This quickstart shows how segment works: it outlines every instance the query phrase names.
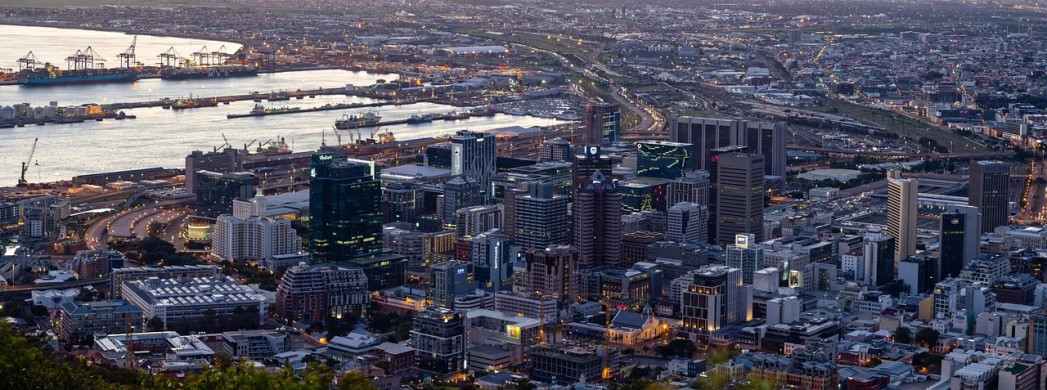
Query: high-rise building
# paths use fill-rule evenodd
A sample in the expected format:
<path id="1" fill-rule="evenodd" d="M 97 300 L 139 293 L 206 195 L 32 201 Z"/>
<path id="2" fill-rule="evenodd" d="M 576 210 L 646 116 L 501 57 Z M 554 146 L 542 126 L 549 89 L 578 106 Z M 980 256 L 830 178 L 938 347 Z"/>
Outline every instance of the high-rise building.
<path id="1" fill-rule="evenodd" d="M 451 167 L 452 175 L 460 175 L 479 183 L 484 199 L 489 199 L 492 195 L 492 180 L 496 172 L 496 136 L 492 133 L 486 133 L 463 130 L 458 132 L 451 138 L 452 162 Z"/>
<path id="2" fill-rule="evenodd" d="M 461 371 L 466 367 L 465 350 L 466 346 L 465 325 L 465 316 L 460 312 L 442 308 L 432 307 L 427 307 L 414 318 L 412 329 L 410 333 L 412 345 L 415 349 L 416 367 L 441 374 Z"/>
<path id="3" fill-rule="evenodd" d="M 975 161 L 969 165 L 969 205 L 977 207 L 981 215 L 981 232 L 993 232 L 996 227 L 1008 225 L 1009 216 L 1009 188 L 1010 166 L 1000 161 Z"/>
<path id="4" fill-rule="evenodd" d="M 454 297 L 473 292 L 480 286 L 475 278 L 476 272 L 474 263 L 460 260 L 452 260 L 447 262 L 436 264 L 429 267 L 429 287 L 427 293 L 427 298 L 432 306 L 454 309 Z"/>
<path id="5" fill-rule="evenodd" d="M 336 263 L 380 254 L 382 249 L 382 214 L 380 209 L 381 195 L 378 167 L 373 161 L 352 160 L 336 161 L 328 154 L 314 154 L 311 161 L 310 202 L 310 250 L 312 263 Z"/>
<path id="6" fill-rule="evenodd" d="M 416 223 L 418 216 L 424 211 L 424 204 L 423 193 L 418 183 L 406 181 L 404 182 L 393 182 L 388 184 L 382 190 L 383 200 L 389 204 L 388 222 L 399 222 Z"/>
<path id="7" fill-rule="evenodd" d="M 737 269 L 741 272 L 743 284 L 750 285 L 754 285 L 754 275 L 757 270 L 761 268 L 763 260 L 763 248 L 759 246 L 755 241 L 755 236 L 751 234 L 740 234 L 735 237 L 733 245 L 727 245 L 726 250 L 726 266 Z"/>
<path id="8" fill-rule="evenodd" d="M 571 193 L 573 197 L 587 188 L 592 182 L 591 178 L 596 171 L 602 171 L 605 175 L 610 174 L 612 167 L 612 162 L 609 156 L 601 154 L 601 147 L 594 145 L 589 145 L 584 147 L 581 153 L 575 155 L 572 166 L 573 174 L 572 183 L 573 189 Z"/>
<path id="9" fill-rule="evenodd" d="M 474 206 L 462 208 L 456 211 L 455 225 L 457 237 L 463 237 L 477 235 L 493 229 L 500 229 L 502 221 L 502 205 L 492 205 L 488 206 Z"/>
<path id="10" fill-rule="evenodd" d="M 218 151 L 210 152 L 194 151 L 185 158 L 185 191 L 189 193 L 195 193 L 195 172 L 202 171 L 208 171 L 220 173 L 231 172 L 239 172 L 244 170 L 243 160 L 239 150 L 231 147 Z"/>
<path id="11" fill-rule="evenodd" d="M 458 176 L 443 184 L 443 201 L 441 213 L 444 221 L 454 221 L 457 210 L 468 207 L 482 205 L 484 204 L 484 197 L 483 188 L 480 182 L 463 176 Z"/>
<path id="12" fill-rule="evenodd" d="M 897 274 L 894 260 L 896 253 L 897 240 L 892 236 L 880 234 L 868 234 L 864 240 L 863 245 L 864 269 L 868 270 L 869 274 L 866 282 L 874 286 L 882 286 L 894 280 Z"/>
<path id="13" fill-rule="evenodd" d="M 637 175 L 643 177 L 655 177 L 673 180 L 683 177 L 685 172 L 690 172 L 693 165 L 692 158 L 693 145 L 682 143 L 655 140 L 651 141 L 641 141 L 637 143 Z"/>
<path id="14" fill-rule="evenodd" d="M 731 243 L 738 234 L 753 234 L 757 242 L 763 241 L 763 209 L 764 203 L 763 156 L 743 153 L 719 154 L 717 165 L 718 172 L 716 185 L 717 191 L 717 243 L 722 244 Z"/>
<path id="15" fill-rule="evenodd" d="M 1047 316 L 1038 315 L 1030 318 L 1027 333 L 1027 340 L 1025 352 L 1040 356 L 1047 356 Z"/>
<path id="16" fill-rule="evenodd" d="M 786 149 L 788 130 L 784 123 L 695 117 L 674 117 L 670 126 L 670 141 L 693 144 L 694 169 L 708 170 L 712 175 L 715 170 L 710 164 L 714 155 L 711 150 L 734 145 L 746 146 L 748 152 L 763 156 L 764 171 L 766 175 L 785 177 L 786 165 Z"/>
<path id="17" fill-rule="evenodd" d="M 752 286 L 743 285 L 741 270 L 725 266 L 704 266 L 693 273 L 693 279 L 687 290 L 682 293 L 682 330 L 691 334 L 693 339 L 702 334 L 707 334 L 732 324 L 752 320 Z"/>
<path id="18" fill-rule="evenodd" d="M 258 180 L 254 174 L 247 172 L 220 173 L 207 171 L 198 171 L 194 173 L 195 181 L 194 188 L 197 200 L 197 211 L 198 215 L 211 218 L 216 218 L 222 214 L 231 214 L 233 210 L 233 200 L 240 198 L 249 198 L 255 195 Z"/>
<path id="19" fill-rule="evenodd" d="M 571 246 L 557 245 L 542 249 L 532 249 L 525 252 L 526 273 L 528 285 L 527 291 L 544 296 L 554 296 L 563 301 L 576 301 L 578 294 L 576 290 L 577 266 L 574 253 Z"/>
<path id="20" fill-rule="evenodd" d="M 667 227 L 665 237 L 670 240 L 685 243 L 701 243 L 708 242 L 708 234 L 707 230 L 709 215 L 708 208 L 695 203 L 680 202 L 669 208 L 667 215 Z"/>
<path id="21" fill-rule="evenodd" d="M 530 183 L 520 183 L 518 188 L 507 188 L 503 195 L 503 217 L 502 230 L 511 240 L 515 239 L 516 231 L 515 225 L 516 221 L 517 199 L 530 193 Z"/>
<path id="22" fill-rule="evenodd" d="M 935 260 L 923 257 L 911 256 L 899 262 L 899 267 L 898 280 L 902 281 L 907 287 L 907 293 L 911 295 L 921 295 L 931 292 L 938 280 L 935 276 L 937 269 Z"/>
<path id="23" fill-rule="evenodd" d="M 673 205 L 684 202 L 696 203 L 703 206 L 709 206 L 710 176 L 708 172 L 699 170 L 695 171 L 684 172 L 684 176 L 676 179 L 668 185 L 667 198 L 667 204 Z"/>
<path id="24" fill-rule="evenodd" d="M 621 112 L 619 106 L 612 104 L 588 104 L 584 106 L 582 119 L 583 125 L 584 145 L 602 145 L 612 143 L 619 140 L 621 128 Z"/>
<path id="25" fill-rule="evenodd" d="M 568 197 L 564 195 L 555 195 L 552 183 L 542 183 L 530 186 L 530 191 L 528 195 L 516 197 L 515 201 L 514 242 L 524 248 L 541 249 L 553 245 L 567 244 L 571 241 L 568 235 Z"/>
<path id="26" fill-rule="evenodd" d="M 369 301 L 370 294 L 367 278 L 363 269 L 326 264 L 322 265 L 308 265 L 303 263 L 286 269 L 276 292 L 276 307 L 277 315 L 286 320 L 297 322 L 327 321 L 328 318 L 341 318 L 345 316 L 362 316 Z"/>
<path id="27" fill-rule="evenodd" d="M 613 182 L 604 176 L 602 172 L 596 171 L 592 176 L 586 189 L 575 195 L 572 213 L 574 220 L 574 245 L 578 252 L 578 259 L 579 269 L 592 268 L 607 265 L 618 265 L 620 261 L 622 198 Z"/>
<path id="28" fill-rule="evenodd" d="M 936 280 L 943 280 L 948 277 L 958 277 L 967 264 L 979 254 L 979 248 L 982 224 L 977 208 L 969 206 L 956 206 L 950 208 L 941 214 L 940 219 L 939 255 L 938 268 L 936 272 Z"/>
<path id="29" fill-rule="evenodd" d="M 914 179 L 905 179 L 900 177 L 900 172 L 895 170 L 888 173 L 888 206 L 887 233 L 896 239 L 894 269 L 898 270 L 898 263 L 903 259 L 916 254 L 917 232 L 917 214 L 918 182 Z"/>
<path id="30" fill-rule="evenodd" d="M 562 138 L 554 138 L 543 142 L 539 149 L 539 157 L 540 161 L 571 161 L 573 156 L 570 143 Z"/>
<path id="31" fill-rule="evenodd" d="M 223 214 L 217 218 L 212 236 L 212 255 L 223 260 L 245 261 L 250 260 L 270 260 L 278 256 L 302 253 L 302 240 L 298 237 L 289 220 L 283 219 L 268 219 L 256 217 L 239 218 L 228 214 Z"/>

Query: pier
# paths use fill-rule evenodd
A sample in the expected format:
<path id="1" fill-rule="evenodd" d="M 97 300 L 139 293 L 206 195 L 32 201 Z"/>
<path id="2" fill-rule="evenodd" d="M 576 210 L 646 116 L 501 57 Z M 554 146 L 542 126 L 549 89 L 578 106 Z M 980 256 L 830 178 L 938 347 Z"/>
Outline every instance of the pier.
<path id="1" fill-rule="evenodd" d="M 347 90 L 344 88 L 320 88 L 322 89 L 288 91 L 268 93 L 262 93 L 256 92 L 248 94 L 211 97 L 198 97 L 197 100 L 204 100 L 214 103 L 222 103 L 251 100 L 259 102 L 263 100 L 272 101 L 286 101 L 292 98 L 301 99 L 307 97 L 314 97 L 320 95 L 339 95 L 356 96 L 374 98 L 383 98 L 385 97 L 367 93 L 366 91 L 356 92 Z M 114 110 L 171 106 L 175 99 L 165 98 L 163 99 L 138 102 L 114 103 L 101 105 L 103 110 Z"/>
<path id="2" fill-rule="evenodd" d="M 245 114 L 228 114 L 226 119 L 232 119 L 252 117 L 260 117 L 274 115 L 279 115 L 312 112 L 336 110 L 362 108 L 372 108 L 393 105 L 399 105 L 403 103 L 399 101 L 380 101 L 382 102 L 368 103 L 344 104 L 330 104 L 309 108 L 299 108 L 301 107 L 279 109 L 260 111 L 255 111 Z M 426 98 L 409 102 L 414 103 L 428 101 Z"/>

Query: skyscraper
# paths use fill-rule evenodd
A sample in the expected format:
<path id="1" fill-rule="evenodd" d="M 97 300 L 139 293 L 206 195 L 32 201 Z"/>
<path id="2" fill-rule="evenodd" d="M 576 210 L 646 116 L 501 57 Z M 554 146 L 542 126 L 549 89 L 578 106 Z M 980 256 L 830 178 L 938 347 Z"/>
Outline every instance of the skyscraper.
<path id="1" fill-rule="evenodd" d="M 753 234 L 757 242 L 763 241 L 763 208 L 764 204 L 763 177 L 764 160 L 762 156 L 744 153 L 730 153 L 717 156 L 718 173 L 716 186 L 717 190 L 717 243 L 722 245 L 734 242 L 735 236 L 739 234 Z"/>
<path id="2" fill-rule="evenodd" d="M 754 242 L 755 238 L 752 234 L 740 234 L 735 237 L 733 245 L 726 245 L 726 266 L 740 270 L 743 284 L 750 285 L 754 284 L 754 273 L 760 268 L 763 261 L 763 249 Z"/>
<path id="3" fill-rule="evenodd" d="M 500 229 L 502 221 L 502 205 L 490 205 L 488 206 L 475 206 L 458 209 L 456 213 L 455 223 L 456 233 L 458 237 L 474 236 L 488 231 L 494 229 Z"/>
<path id="4" fill-rule="evenodd" d="M 873 233 L 866 236 L 863 242 L 863 265 L 861 268 L 865 272 L 859 272 L 859 276 L 868 275 L 864 279 L 869 285 L 880 286 L 887 284 L 894 280 L 897 273 L 894 258 L 896 251 L 897 241 L 894 237 L 887 235 Z"/>
<path id="5" fill-rule="evenodd" d="M 570 161 L 573 156 L 571 146 L 569 142 L 561 138 L 554 138 L 543 142 L 539 149 L 539 159 L 544 162 L 549 161 Z"/>
<path id="6" fill-rule="evenodd" d="M 939 281 L 949 277 L 959 277 L 960 273 L 967 265 L 973 259 L 979 254 L 979 243 L 982 226 L 977 208 L 969 206 L 957 206 L 949 209 L 941 214 L 940 223 L 939 252 L 939 259 L 935 276 Z"/>
<path id="7" fill-rule="evenodd" d="M 443 201 L 441 213 L 443 221 L 454 221 L 458 209 L 480 205 L 484 204 L 484 193 L 480 182 L 460 175 L 445 183 L 443 187 Z"/>
<path id="8" fill-rule="evenodd" d="M 902 179 L 898 170 L 888 172 L 888 206 L 887 233 L 896 239 L 894 262 L 894 269 L 897 271 L 900 260 L 916 254 L 917 228 L 917 212 L 918 182 L 914 179 Z"/>
<path id="9" fill-rule="evenodd" d="M 709 206 L 710 178 L 709 172 L 698 170 L 685 172 L 683 177 L 676 179 L 668 185 L 667 198 L 667 204 L 672 205 L 682 202 L 687 202 L 696 203 L 703 206 Z"/>
<path id="10" fill-rule="evenodd" d="M 412 329 L 410 333 L 412 345 L 415 349 L 416 366 L 422 369 L 443 374 L 463 370 L 466 366 L 465 350 L 466 346 L 465 333 L 465 315 L 461 312 L 435 307 L 427 307 L 414 318 Z"/>
<path id="11" fill-rule="evenodd" d="M 1008 225 L 1009 216 L 1009 178 L 1010 172 L 1009 165 L 999 161 L 977 161 L 971 163 L 969 167 L 969 205 L 977 207 L 981 215 L 981 232 L 992 232 L 996 227 Z"/>
<path id="12" fill-rule="evenodd" d="M 695 203 L 683 202 L 676 204 L 670 208 L 667 213 L 667 227 L 665 235 L 667 239 L 683 243 L 703 243 L 708 241 L 708 234 L 707 230 L 709 217 L 708 208 Z"/>
<path id="13" fill-rule="evenodd" d="M 612 181 L 604 176 L 602 172 L 597 171 L 592 176 L 586 189 L 576 195 L 573 206 L 574 230 L 574 245 L 577 249 L 579 254 L 578 261 L 579 269 L 593 268 L 608 265 L 618 265 L 620 258 L 622 199 L 621 195 Z"/>
<path id="14" fill-rule="evenodd" d="M 400 222 L 415 223 L 418 216 L 424 209 L 423 191 L 419 188 L 419 184 L 414 182 L 391 182 L 383 190 L 383 200 L 389 204 L 389 213 L 388 218 L 389 222 Z"/>
<path id="15" fill-rule="evenodd" d="M 360 316 L 364 314 L 364 309 L 369 301 L 368 281 L 363 269 L 331 265 L 303 265 L 293 266 L 286 270 L 276 291 L 276 312 L 281 318 L 292 321 L 326 321 L 329 317 L 340 318 L 347 315 Z"/>
<path id="16" fill-rule="evenodd" d="M 458 295 L 474 292 L 479 286 L 475 276 L 475 267 L 474 263 L 458 260 L 452 260 L 447 262 L 436 264 L 429 267 L 429 281 L 427 295 L 427 299 L 432 306 L 454 309 L 454 298 Z"/>
<path id="17" fill-rule="evenodd" d="M 310 246 L 312 263 L 335 263 L 378 254 L 382 251 L 382 214 L 380 210 L 381 192 L 378 168 L 374 162 L 358 160 L 335 161 L 330 154 L 316 154 L 311 157 L 310 206 Z"/>
<path id="18" fill-rule="evenodd" d="M 584 147 L 581 153 L 575 155 L 572 166 L 573 174 L 572 183 L 573 189 L 571 193 L 573 197 L 584 190 L 592 183 L 591 178 L 596 171 L 601 171 L 608 175 L 611 171 L 612 163 L 609 156 L 601 154 L 601 148 L 596 145 L 589 145 Z"/>
<path id="19" fill-rule="evenodd" d="M 587 104 L 583 110 L 583 136 L 585 145 L 600 145 L 612 143 L 617 141 L 620 135 L 621 119 L 621 112 L 619 106 L 612 104 Z"/>
<path id="20" fill-rule="evenodd" d="M 538 249 L 546 248 L 551 245 L 567 244 L 571 241 L 568 235 L 568 219 L 567 215 L 568 197 L 564 195 L 555 195 L 552 183 L 541 183 L 530 186 L 530 191 L 528 195 L 516 197 L 515 202 L 515 243 L 525 248 Z"/>
<path id="21" fill-rule="evenodd" d="M 193 174 L 195 178 L 195 192 L 197 200 L 197 209 L 198 215 L 211 218 L 216 218 L 222 214 L 231 214 L 233 210 L 233 200 L 240 198 L 250 198 L 255 195 L 258 179 L 253 173 L 245 172 L 220 173 L 207 171 L 198 171 Z"/>
<path id="22" fill-rule="evenodd" d="M 685 172 L 690 171 L 693 165 L 692 158 L 693 145 L 689 144 L 654 140 L 656 141 L 642 141 L 637 143 L 637 175 L 643 177 L 655 177 L 673 180 L 683 177 Z"/>
<path id="23" fill-rule="evenodd" d="M 670 126 L 670 141 L 693 144 L 694 169 L 707 170 L 712 174 L 715 169 L 709 165 L 713 155 L 711 150 L 734 145 L 747 146 L 748 152 L 764 156 L 764 171 L 766 175 L 785 176 L 786 166 L 786 149 L 788 129 L 785 123 L 696 117 L 673 117 Z"/>
<path id="24" fill-rule="evenodd" d="M 916 256 L 911 256 L 900 261 L 898 279 L 906 285 L 908 294 L 913 295 L 921 295 L 930 292 L 937 283 L 938 279 L 935 276 L 937 266 L 934 259 Z"/>
<path id="25" fill-rule="evenodd" d="M 527 280 L 529 284 L 527 290 L 544 296 L 554 296 L 564 301 L 569 301 L 577 299 L 578 293 L 576 289 L 577 267 L 573 250 L 570 246 L 557 245 L 542 249 L 533 249 L 525 251 L 525 260 Z"/>
<path id="26" fill-rule="evenodd" d="M 451 169 L 453 175 L 460 175 L 478 182 L 486 200 L 493 195 L 491 182 L 496 172 L 496 139 L 493 133 L 474 132 L 466 130 L 458 131 L 451 139 L 452 159 Z"/>

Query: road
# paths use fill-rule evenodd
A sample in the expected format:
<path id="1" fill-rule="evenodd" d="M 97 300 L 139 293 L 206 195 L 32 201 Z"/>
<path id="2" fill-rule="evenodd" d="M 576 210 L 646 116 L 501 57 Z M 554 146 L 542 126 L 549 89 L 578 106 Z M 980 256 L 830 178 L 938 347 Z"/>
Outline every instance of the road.
<path id="1" fill-rule="evenodd" d="M 1047 174 L 1047 165 L 1042 161 L 1034 161 L 1030 171 L 1029 179 L 1023 198 L 1026 202 L 1026 206 L 1021 211 L 1018 216 L 1019 220 L 1025 222 L 1042 222 L 1047 214 L 1047 187 L 1047 181 L 1043 180 L 1042 175 Z"/>
<path id="2" fill-rule="evenodd" d="M 153 204 L 141 206 L 131 209 L 122 211 L 113 215 L 103 218 L 96 222 L 88 228 L 85 234 L 84 239 L 89 249 L 95 250 L 107 248 L 109 232 L 115 221 L 128 217 L 134 219 L 136 215 L 165 207 L 180 205 L 194 201 L 194 197 L 185 199 L 169 200 Z"/>

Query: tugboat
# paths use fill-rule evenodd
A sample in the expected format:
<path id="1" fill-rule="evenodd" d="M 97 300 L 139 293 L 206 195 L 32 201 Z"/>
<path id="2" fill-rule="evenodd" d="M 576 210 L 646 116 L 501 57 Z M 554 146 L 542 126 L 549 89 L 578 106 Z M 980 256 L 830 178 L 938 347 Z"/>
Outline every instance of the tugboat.
<path id="1" fill-rule="evenodd" d="M 380 121 L 382 117 L 375 112 L 367 112 L 358 116 L 356 115 L 351 116 L 347 115 L 343 115 L 342 118 L 335 121 L 335 127 L 339 130 L 347 130 L 352 128 L 376 126 Z"/>

